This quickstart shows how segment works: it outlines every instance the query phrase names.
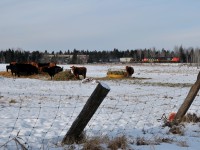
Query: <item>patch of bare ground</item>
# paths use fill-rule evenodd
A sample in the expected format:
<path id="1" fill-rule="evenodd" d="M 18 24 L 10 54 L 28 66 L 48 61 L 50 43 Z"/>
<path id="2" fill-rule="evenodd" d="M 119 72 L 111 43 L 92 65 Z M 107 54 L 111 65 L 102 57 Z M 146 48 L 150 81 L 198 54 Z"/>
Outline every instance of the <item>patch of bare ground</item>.
<path id="1" fill-rule="evenodd" d="M 166 139 L 162 138 L 149 139 L 145 139 L 144 137 L 137 137 L 135 142 L 137 146 L 138 144 L 138 146 L 145 145 L 159 145 L 159 144 L 164 142 L 166 143 L 170 143 L 173 141 L 171 139 L 165 138 Z"/>
<path id="2" fill-rule="evenodd" d="M 45 73 L 39 74 L 27 75 L 23 74 L 25 75 L 20 75 L 20 77 L 16 76 L 11 74 L 11 72 L 2 71 L 0 72 L 0 76 L 2 76 L 8 78 L 23 78 L 38 79 L 48 79 L 49 75 Z"/>
<path id="3" fill-rule="evenodd" d="M 100 80 L 139 80 L 152 79 L 150 78 L 143 78 L 135 77 L 131 77 L 117 78 L 111 78 L 107 76 L 105 77 L 97 77 L 93 79 Z"/>
<path id="4" fill-rule="evenodd" d="M 182 119 L 180 124 L 176 125 L 171 125 L 170 122 L 166 122 L 164 125 L 164 126 L 168 126 L 170 127 L 169 132 L 170 133 L 174 134 L 178 134 L 182 136 L 185 134 L 184 131 L 185 126 L 184 123 L 196 123 L 200 122 L 200 117 L 195 114 L 196 113 L 190 114 L 192 113 L 187 113 Z"/>
<path id="5" fill-rule="evenodd" d="M 105 147 L 110 149 L 110 150 L 127 149 L 128 145 L 127 142 L 127 138 L 125 136 L 121 136 L 119 137 L 115 137 L 117 138 L 110 139 L 107 137 L 95 137 L 91 139 L 86 139 L 86 140 L 83 144 L 83 150 L 89 150 L 93 149 L 97 150 L 101 150 L 105 149 Z"/>
<path id="6" fill-rule="evenodd" d="M 10 73 L 12 72 L 1 71 L 0 73 L 0 77 L 1 76 L 9 78 L 15 77 Z"/>
<path id="7" fill-rule="evenodd" d="M 188 83 L 169 83 L 155 82 L 145 82 L 141 84 L 143 84 L 152 86 L 156 86 L 169 87 L 190 87 L 194 84 Z"/>
<path id="8" fill-rule="evenodd" d="M 3 71 L 0 72 L 0 76 L 1 76 L 9 78 L 25 78 L 36 79 L 40 79 L 51 80 L 50 76 L 46 73 L 43 73 L 31 75 L 22 75 L 19 77 L 15 77 L 15 75 L 12 75 L 10 71 L 9 72 Z M 67 70 L 60 72 L 56 74 L 53 78 L 53 80 L 60 81 L 77 80 L 78 80 L 71 72 L 70 70 Z M 111 78 L 107 76 L 105 77 L 97 77 L 93 79 L 100 80 L 142 80 L 149 79 L 151 78 L 146 78 L 132 77 L 116 78 Z M 91 78 L 93 78 L 92 76 Z"/>
<path id="9" fill-rule="evenodd" d="M 1 71 L 0 74 L 0 76 L 8 78 L 25 78 L 36 79 L 47 80 L 51 80 L 50 76 L 47 73 L 43 72 L 38 74 L 28 75 L 20 75 L 20 77 L 13 75 L 12 75 L 10 71 L 8 72 L 5 71 Z M 72 80 L 77 80 L 74 76 L 70 71 L 62 71 L 64 72 L 60 72 L 56 74 L 53 78 L 53 80 L 61 81 Z"/>
<path id="10" fill-rule="evenodd" d="M 0 73 L 0 77 L 1 76 L 9 78 L 27 78 L 34 79 L 47 80 L 51 80 L 50 76 L 46 73 L 43 73 L 31 75 L 22 75 L 19 77 L 15 77 L 15 76 L 10 73 L 12 72 L 1 71 Z M 153 82 L 142 82 L 144 83 L 140 83 L 140 84 L 152 86 L 172 87 L 190 87 L 193 85 L 189 83 L 171 83 Z M 58 81 L 65 81 L 74 80 L 78 80 L 71 72 L 70 70 L 66 70 L 61 72 L 60 72 L 56 74 L 53 78 L 53 80 Z M 98 80 L 115 80 L 119 81 L 128 80 L 134 80 L 136 81 L 150 79 L 152 78 L 147 78 L 133 77 L 115 78 L 111 78 L 107 76 L 105 77 L 96 77 L 93 79 Z M 93 78 L 92 76 L 91 78 Z"/>
<path id="11" fill-rule="evenodd" d="M 136 138 L 136 145 L 140 146 L 143 145 L 160 145 L 162 143 L 167 143 L 171 144 L 172 143 L 176 143 L 178 146 L 183 147 L 188 147 L 188 145 L 186 141 L 179 141 L 169 138 L 164 138 L 156 137 L 152 139 L 149 140 L 144 138 L 145 137 L 140 137 Z"/>
<path id="12" fill-rule="evenodd" d="M 137 138 L 130 141 L 124 136 L 114 137 L 116 138 L 110 139 L 109 137 L 105 136 L 104 137 L 100 137 L 86 138 L 80 143 L 78 143 L 82 145 L 82 150 L 103 150 L 107 149 L 112 150 L 119 150 L 119 149 L 123 150 L 130 149 L 129 145 L 129 141 L 132 145 L 134 144 L 138 146 L 142 146 L 147 145 L 152 147 L 155 145 L 159 145 L 162 143 L 170 143 L 168 144 L 175 143 L 181 147 L 188 147 L 188 145 L 186 141 L 178 141 L 171 138 L 166 138 L 156 137 L 149 139 L 147 139 L 143 137 L 137 137 Z M 76 148 L 74 145 L 74 144 L 70 145 L 65 145 L 65 149 L 75 150 Z"/>

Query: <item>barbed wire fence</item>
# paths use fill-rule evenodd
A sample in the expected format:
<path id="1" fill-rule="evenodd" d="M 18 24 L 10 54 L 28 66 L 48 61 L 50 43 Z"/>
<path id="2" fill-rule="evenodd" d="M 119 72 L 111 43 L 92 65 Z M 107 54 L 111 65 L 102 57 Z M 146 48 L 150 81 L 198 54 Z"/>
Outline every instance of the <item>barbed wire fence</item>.
<path id="1" fill-rule="evenodd" d="M 22 93 L 0 93 L 0 121 L 1 119 L 0 128 L 0 149 L 16 149 L 16 147 L 23 147 L 27 149 L 55 149 L 61 147 L 61 142 L 64 136 L 84 106 L 88 98 L 87 96 L 62 95 L 56 94 L 44 94 Z M 133 93 L 125 95 L 115 94 L 117 95 L 108 95 L 104 100 L 84 130 L 88 137 L 105 136 L 116 137 L 120 135 L 124 135 L 128 137 L 136 138 L 142 135 L 150 139 L 157 136 L 171 138 L 176 138 L 175 136 L 167 134 L 161 127 L 163 123 L 162 121 L 158 121 L 164 114 L 168 114 L 171 112 L 176 112 L 187 94 L 183 88 L 177 90 L 172 89 L 166 92 L 149 94 L 141 93 Z M 200 99 L 198 95 L 189 110 L 192 113 L 200 114 Z"/>

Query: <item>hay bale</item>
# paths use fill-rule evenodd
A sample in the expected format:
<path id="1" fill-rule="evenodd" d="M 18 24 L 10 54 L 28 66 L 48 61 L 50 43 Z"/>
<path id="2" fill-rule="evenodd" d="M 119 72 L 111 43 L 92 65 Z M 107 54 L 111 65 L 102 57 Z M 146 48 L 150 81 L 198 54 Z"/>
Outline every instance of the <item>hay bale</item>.
<path id="1" fill-rule="evenodd" d="M 77 80 L 74 75 L 74 74 L 71 73 L 71 70 L 64 70 L 66 71 L 59 72 L 59 73 L 55 75 L 53 79 L 56 80 L 60 81 L 71 80 Z"/>
<path id="2" fill-rule="evenodd" d="M 123 70 L 108 70 L 107 75 L 107 77 L 112 78 L 125 78 L 127 76 L 127 72 Z"/>
<path id="3" fill-rule="evenodd" d="M 121 75 L 125 75 L 127 73 L 124 71 L 110 71 L 110 69 L 107 73 L 107 75 L 110 74 Z"/>

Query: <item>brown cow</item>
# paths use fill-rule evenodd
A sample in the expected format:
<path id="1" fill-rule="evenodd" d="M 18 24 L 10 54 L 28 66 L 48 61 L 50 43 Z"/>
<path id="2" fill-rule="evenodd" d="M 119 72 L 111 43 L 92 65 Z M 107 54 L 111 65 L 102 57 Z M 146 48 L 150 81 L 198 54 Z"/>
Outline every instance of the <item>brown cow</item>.
<path id="1" fill-rule="evenodd" d="M 135 72 L 134 71 L 133 67 L 127 66 L 126 67 L 127 77 L 133 76 L 131 75 Z"/>
<path id="2" fill-rule="evenodd" d="M 76 78 L 79 79 L 80 79 L 79 76 L 80 75 L 82 75 L 84 78 L 85 80 L 86 76 L 87 68 L 85 67 L 80 67 L 72 66 L 69 68 L 72 68 L 73 73 Z"/>
<path id="3" fill-rule="evenodd" d="M 36 62 L 30 62 L 27 64 L 30 64 L 38 68 L 38 63 Z"/>

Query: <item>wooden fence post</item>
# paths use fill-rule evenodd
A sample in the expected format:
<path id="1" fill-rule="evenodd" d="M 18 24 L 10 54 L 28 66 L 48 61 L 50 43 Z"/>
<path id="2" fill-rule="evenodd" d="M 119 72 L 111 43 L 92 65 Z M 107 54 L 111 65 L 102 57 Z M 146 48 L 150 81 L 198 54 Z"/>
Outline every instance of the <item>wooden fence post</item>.
<path id="1" fill-rule="evenodd" d="M 197 80 L 200 80 L 200 71 L 197 77 Z"/>
<path id="2" fill-rule="evenodd" d="M 174 124 L 179 124 L 183 118 L 187 111 L 191 105 L 197 94 L 200 88 L 200 71 L 197 77 L 197 80 L 191 88 L 185 100 L 179 109 L 175 117 L 173 122 L 171 123 Z"/>
<path id="3" fill-rule="evenodd" d="M 96 111 L 100 105 L 103 100 L 106 96 L 110 90 L 110 89 L 106 84 L 100 83 L 99 83 L 96 88 L 93 92 L 91 96 L 89 98 L 82 110 L 78 116 L 75 120 L 67 133 L 64 137 L 62 141 L 62 144 L 71 144 L 79 140 L 84 129 Z"/>

